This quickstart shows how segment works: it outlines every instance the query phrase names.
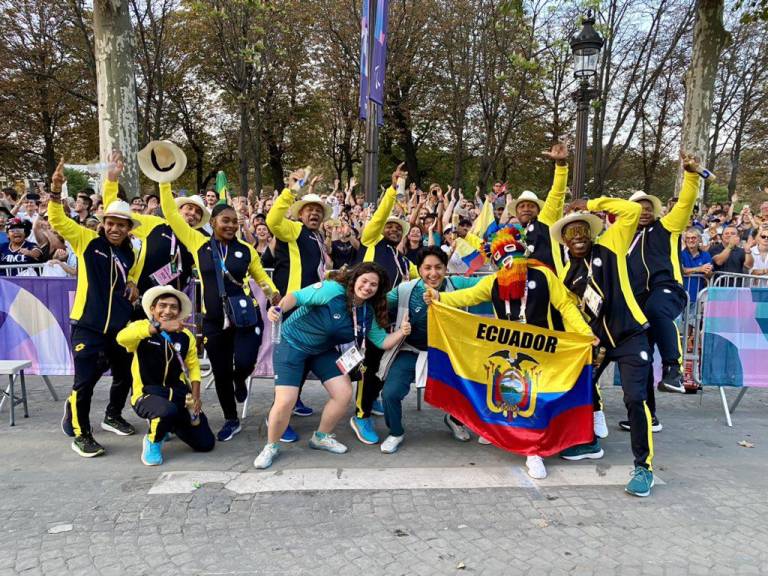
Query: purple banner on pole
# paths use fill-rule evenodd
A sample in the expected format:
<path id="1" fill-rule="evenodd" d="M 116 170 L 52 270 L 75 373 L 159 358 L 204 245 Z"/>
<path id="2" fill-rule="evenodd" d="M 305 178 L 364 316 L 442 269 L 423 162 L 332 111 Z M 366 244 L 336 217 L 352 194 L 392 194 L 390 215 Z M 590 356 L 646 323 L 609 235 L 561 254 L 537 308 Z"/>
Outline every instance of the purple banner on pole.
<path id="1" fill-rule="evenodd" d="M 377 0 L 376 20 L 374 28 L 374 38 L 372 60 L 372 71 L 369 77 L 369 81 L 372 82 L 370 92 L 370 99 L 381 106 L 384 104 L 384 87 L 386 66 L 387 48 L 388 4 L 387 0 Z"/>
<path id="2" fill-rule="evenodd" d="M 16 277 L 0 280 L 0 360 L 32 360 L 32 366 L 26 374 L 45 375 L 70 375 L 74 373 L 70 342 L 70 325 L 69 316 L 76 287 L 76 280 L 72 278 Z"/>
<path id="3" fill-rule="evenodd" d="M 368 88 L 369 76 L 368 64 L 369 44 L 369 23 L 368 19 L 369 13 L 369 0 L 363 0 L 361 23 L 361 41 L 360 64 L 360 83 L 359 110 L 361 119 L 367 119 Z"/>

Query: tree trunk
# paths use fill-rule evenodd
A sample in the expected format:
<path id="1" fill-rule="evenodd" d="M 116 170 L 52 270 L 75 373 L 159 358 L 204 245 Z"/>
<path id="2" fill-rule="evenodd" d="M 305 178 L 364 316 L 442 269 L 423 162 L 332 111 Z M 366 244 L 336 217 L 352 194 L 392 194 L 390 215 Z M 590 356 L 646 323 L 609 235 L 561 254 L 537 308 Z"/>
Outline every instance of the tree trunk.
<path id="1" fill-rule="evenodd" d="M 239 97 L 240 125 L 238 144 L 239 160 L 240 164 L 239 169 L 240 191 L 240 195 L 247 196 L 248 184 L 249 152 L 247 138 L 247 134 L 249 130 L 247 101 L 244 94 Z"/>
<path id="2" fill-rule="evenodd" d="M 139 172 L 137 160 L 138 148 L 136 94 L 131 23 L 129 13 L 128 0 L 94 0 L 94 33 L 99 123 L 99 144 L 101 161 L 105 163 L 111 150 L 118 149 L 124 153 L 125 165 L 121 178 L 129 199 L 139 194 Z"/>
<path id="3" fill-rule="evenodd" d="M 273 142 L 268 143 L 269 162 L 274 188 L 277 190 L 282 190 L 284 185 L 284 170 L 282 162 L 283 150 L 279 145 Z"/>
<path id="4" fill-rule="evenodd" d="M 728 40 L 729 36 L 723 26 L 723 0 L 698 0 L 696 8 L 697 13 L 693 36 L 693 45 L 691 65 L 685 76 L 686 94 L 682 129 L 681 150 L 689 154 L 694 154 L 703 161 L 709 154 L 709 131 L 711 122 L 715 83 L 720 55 Z M 682 171 L 676 183 L 675 195 L 679 194 L 682 177 Z"/>

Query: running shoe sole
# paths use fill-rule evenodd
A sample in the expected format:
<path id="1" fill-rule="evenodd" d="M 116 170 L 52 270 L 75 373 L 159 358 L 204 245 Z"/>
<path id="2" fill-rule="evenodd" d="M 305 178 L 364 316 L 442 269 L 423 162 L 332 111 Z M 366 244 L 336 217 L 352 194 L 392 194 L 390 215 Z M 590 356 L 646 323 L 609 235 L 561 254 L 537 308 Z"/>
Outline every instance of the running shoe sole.
<path id="1" fill-rule="evenodd" d="M 129 432 L 125 432 L 118 429 L 110 425 L 103 421 L 101 423 L 101 429 L 105 431 L 111 432 L 117 435 L 122 436 L 130 436 L 135 434 L 135 429 Z"/>
<path id="2" fill-rule="evenodd" d="M 664 426 L 660 423 L 656 425 L 652 425 L 651 429 L 653 433 L 658 433 L 662 431 Z M 620 422 L 618 428 L 624 431 L 631 431 L 631 426 L 628 424 L 624 424 Z"/>
<path id="3" fill-rule="evenodd" d="M 103 448 L 99 451 L 92 453 L 86 453 L 80 450 L 74 442 L 71 445 L 72 450 L 76 453 L 82 457 L 86 458 L 90 458 L 102 455 L 105 452 Z"/>
<path id="4" fill-rule="evenodd" d="M 604 455 L 604 451 L 602 448 L 597 452 L 581 454 L 573 456 L 561 456 L 563 459 L 571 461 L 577 461 L 585 459 L 601 459 Z"/>
<path id="5" fill-rule="evenodd" d="M 631 495 L 639 497 L 647 497 L 651 494 L 651 489 L 653 488 L 655 483 L 655 479 L 652 479 L 652 481 L 648 491 L 640 493 L 638 492 L 634 492 L 630 491 L 626 486 L 625 488 L 625 492 Z"/>

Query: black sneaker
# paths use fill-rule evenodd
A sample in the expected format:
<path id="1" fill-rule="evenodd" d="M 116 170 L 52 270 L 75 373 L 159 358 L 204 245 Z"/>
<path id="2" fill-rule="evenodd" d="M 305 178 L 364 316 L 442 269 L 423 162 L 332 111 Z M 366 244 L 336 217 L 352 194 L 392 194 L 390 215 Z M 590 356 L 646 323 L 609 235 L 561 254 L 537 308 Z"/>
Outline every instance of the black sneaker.
<path id="1" fill-rule="evenodd" d="M 234 392 L 235 398 L 238 403 L 244 403 L 248 396 L 248 391 L 247 386 L 245 381 L 234 381 Z"/>
<path id="2" fill-rule="evenodd" d="M 71 445 L 72 450 L 81 456 L 87 458 L 97 457 L 105 452 L 103 447 L 97 442 L 96 442 L 91 433 L 86 433 L 80 436 L 76 436 Z"/>
<path id="3" fill-rule="evenodd" d="M 106 431 L 112 432 L 121 436 L 127 436 L 135 434 L 135 427 L 129 423 L 121 416 L 108 416 L 107 414 L 101 424 L 101 428 Z"/>
<path id="4" fill-rule="evenodd" d="M 680 367 L 676 365 L 663 366 L 662 378 L 658 385 L 657 390 L 665 392 L 685 393 L 686 391 L 683 381 L 683 376 L 680 370 Z"/>
<path id="5" fill-rule="evenodd" d="M 65 401 L 64 414 L 61 421 L 61 427 L 62 431 L 66 436 L 71 437 L 76 437 L 72 422 L 72 418 L 71 407 L 70 403 L 69 398 Z"/>
<path id="6" fill-rule="evenodd" d="M 663 427 L 657 417 L 652 417 L 652 426 L 651 428 L 654 433 L 662 431 Z M 618 423 L 620 429 L 627 431 L 631 430 L 630 420 L 623 420 Z"/>

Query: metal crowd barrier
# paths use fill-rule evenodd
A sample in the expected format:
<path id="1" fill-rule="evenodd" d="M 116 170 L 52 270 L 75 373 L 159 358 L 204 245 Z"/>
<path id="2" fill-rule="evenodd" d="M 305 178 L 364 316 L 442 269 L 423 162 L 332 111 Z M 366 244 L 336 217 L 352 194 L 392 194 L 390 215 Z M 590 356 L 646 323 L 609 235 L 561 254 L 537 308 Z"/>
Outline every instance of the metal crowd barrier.
<path id="1" fill-rule="evenodd" d="M 726 287 L 763 288 L 768 287 L 768 277 L 762 276 L 739 273 L 728 273 L 718 272 L 713 275 L 712 287 Z"/>

